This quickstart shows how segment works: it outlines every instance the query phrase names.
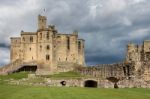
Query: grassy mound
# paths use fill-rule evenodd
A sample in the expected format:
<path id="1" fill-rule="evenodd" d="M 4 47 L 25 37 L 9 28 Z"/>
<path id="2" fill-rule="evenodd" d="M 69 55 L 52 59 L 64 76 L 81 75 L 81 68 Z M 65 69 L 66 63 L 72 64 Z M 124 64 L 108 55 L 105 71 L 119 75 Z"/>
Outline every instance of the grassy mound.
<path id="1" fill-rule="evenodd" d="M 49 78 L 72 78 L 70 79 L 76 78 L 80 78 L 85 77 L 79 73 L 72 71 L 68 71 L 70 72 L 60 72 L 59 74 L 55 74 L 47 76 Z"/>
<path id="2" fill-rule="evenodd" d="M 55 79 L 59 78 L 57 79 L 62 78 L 69 78 L 67 79 L 79 78 L 86 77 L 84 76 L 79 73 L 72 71 L 68 71 L 70 72 L 59 72 L 61 73 L 51 75 L 43 76 L 41 77 L 53 78 L 57 78 Z M 2 80 L 9 79 L 16 79 L 17 80 L 18 79 L 27 78 L 29 73 L 27 72 L 18 72 L 20 73 L 15 73 L 7 75 L 0 75 L 0 79 Z"/>

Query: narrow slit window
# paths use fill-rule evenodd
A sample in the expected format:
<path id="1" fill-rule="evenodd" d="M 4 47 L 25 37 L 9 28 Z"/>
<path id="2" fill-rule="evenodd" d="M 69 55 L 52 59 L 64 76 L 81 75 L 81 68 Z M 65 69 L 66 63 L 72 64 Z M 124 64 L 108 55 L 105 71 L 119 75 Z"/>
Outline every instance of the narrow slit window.
<path id="1" fill-rule="evenodd" d="M 70 47 L 70 40 L 68 36 L 67 38 L 67 48 L 69 51 Z"/>
<path id="2" fill-rule="evenodd" d="M 47 32 L 46 37 L 48 40 L 49 38 L 49 32 Z"/>
<path id="3" fill-rule="evenodd" d="M 42 33 L 40 33 L 40 40 L 42 40 Z"/>
<path id="4" fill-rule="evenodd" d="M 50 48 L 49 44 L 48 46 L 47 44 L 47 50 L 51 49 Z"/>
<path id="5" fill-rule="evenodd" d="M 25 38 L 23 36 L 23 41 L 25 41 Z"/>
<path id="6" fill-rule="evenodd" d="M 81 43 L 82 42 L 78 41 L 78 49 L 81 49 Z"/>
<path id="7" fill-rule="evenodd" d="M 33 42 L 33 36 L 30 36 L 30 42 Z"/>

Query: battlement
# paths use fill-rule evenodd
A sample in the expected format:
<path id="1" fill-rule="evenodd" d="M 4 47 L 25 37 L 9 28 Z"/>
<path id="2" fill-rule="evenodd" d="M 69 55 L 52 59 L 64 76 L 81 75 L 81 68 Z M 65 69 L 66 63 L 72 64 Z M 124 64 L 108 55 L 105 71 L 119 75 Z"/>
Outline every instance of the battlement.
<path id="1" fill-rule="evenodd" d="M 12 37 L 10 38 L 11 40 L 11 44 L 16 44 L 21 43 L 21 38 L 19 37 Z"/>
<path id="2" fill-rule="evenodd" d="M 36 35 L 36 32 L 21 32 L 21 35 Z"/>

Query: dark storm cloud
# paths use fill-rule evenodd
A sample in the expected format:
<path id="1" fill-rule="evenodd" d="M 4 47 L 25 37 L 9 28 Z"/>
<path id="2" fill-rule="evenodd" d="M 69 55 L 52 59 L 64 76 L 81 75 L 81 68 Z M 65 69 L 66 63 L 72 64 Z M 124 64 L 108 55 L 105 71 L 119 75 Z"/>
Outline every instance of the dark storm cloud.
<path id="1" fill-rule="evenodd" d="M 89 65 L 97 65 L 97 63 L 106 64 L 111 64 L 115 62 L 119 62 L 118 63 L 122 61 L 123 59 L 124 61 L 124 57 L 120 56 L 114 56 L 110 55 L 101 57 L 103 56 L 98 56 L 97 55 L 90 57 L 86 57 L 86 61 L 87 61 Z"/>
<path id="2" fill-rule="evenodd" d="M 9 50 L 10 46 L 10 45 L 4 43 L 0 43 L 0 47 L 4 48 L 8 48 Z"/>
<path id="3" fill-rule="evenodd" d="M 150 12 L 150 0 L 56 0 L 12 0 L 1 0 L 0 7 L 0 13 L 3 13 L 0 17 L 0 51 L 4 53 L 3 56 L 0 56 L 0 59 L 3 60 L 0 64 L 10 62 L 7 60 L 9 55 L 9 50 L 5 51 L 2 49 L 7 48 L 8 50 L 10 42 L 9 37 L 14 36 L 19 36 L 21 30 L 28 31 L 36 31 L 37 25 L 37 15 L 40 14 L 48 16 L 48 24 L 54 24 L 60 33 L 70 33 L 75 30 L 79 30 L 79 37 L 85 39 L 85 52 L 86 60 L 87 64 L 91 64 L 112 63 L 122 61 L 124 60 L 126 51 L 126 46 L 129 42 L 133 42 L 137 44 L 141 44 L 144 39 L 150 39 L 150 18 L 149 20 Z M 46 8 L 46 12 L 41 11 Z"/>

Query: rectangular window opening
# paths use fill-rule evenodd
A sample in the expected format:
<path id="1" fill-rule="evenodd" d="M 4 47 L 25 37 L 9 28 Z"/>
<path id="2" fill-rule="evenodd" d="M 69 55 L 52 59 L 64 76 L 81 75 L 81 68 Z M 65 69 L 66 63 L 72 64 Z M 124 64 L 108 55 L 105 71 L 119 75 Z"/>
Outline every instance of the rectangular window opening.
<path id="1" fill-rule="evenodd" d="M 33 42 L 33 36 L 30 36 L 30 42 Z"/>
<path id="2" fill-rule="evenodd" d="M 46 55 L 46 59 L 47 61 L 51 58 L 50 57 L 49 55 Z"/>
<path id="3" fill-rule="evenodd" d="M 81 43 L 82 42 L 78 41 L 78 49 L 81 49 Z"/>
<path id="4" fill-rule="evenodd" d="M 70 47 L 70 39 L 71 38 L 67 37 L 67 48 L 69 51 Z"/>
<path id="5" fill-rule="evenodd" d="M 47 32 L 46 37 L 48 40 L 49 38 L 49 32 Z"/>

